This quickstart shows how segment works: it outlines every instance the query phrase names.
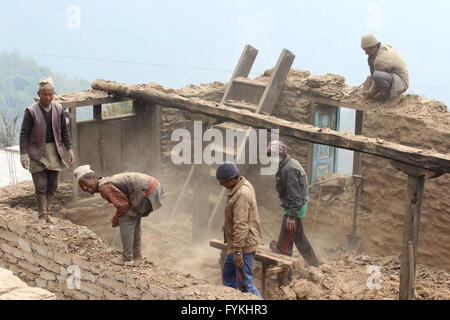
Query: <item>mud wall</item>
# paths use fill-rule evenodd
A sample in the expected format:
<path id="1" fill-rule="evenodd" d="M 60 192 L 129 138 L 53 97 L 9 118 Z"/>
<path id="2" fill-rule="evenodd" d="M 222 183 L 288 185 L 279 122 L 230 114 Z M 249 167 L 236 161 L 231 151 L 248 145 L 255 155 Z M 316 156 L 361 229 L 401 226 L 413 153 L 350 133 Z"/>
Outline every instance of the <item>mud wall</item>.
<path id="1" fill-rule="evenodd" d="M 370 214 L 366 214 L 363 230 L 367 245 L 375 252 L 379 254 L 398 254 L 401 250 L 406 199 L 407 175 L 394 169 L 387 160 L 377 157 L 362 155 L 362 174 L 365 178 L 363 193 L 363 206 Z M 419 245 L 419 262 L 425 264 L 446 267 L 450 267 L 450 243 L 447 238 L 450 233 L 450 176 L 446 175 L 435 179 L 427 180 L 425 184 L 425 191 L 422 208 Z M 427 150 L 432 148 L 438 152 L 445 154 L 450 150 L 450 130 L 443 127 L 438 120 L 432 122 L 418 119 L 418 116 L 411 116 L 392 111 L 383 112 L 367 112 L 365 116 L 363 135 L 375 137 L 402 144 Z"/>
<path id="2" fill-rule="evenodd" d="M 107 300 L 128 299 L 156 300 L 167 299 L 245 299 L 249 300 L 257 298 L 249 294 L 244 294 L 230 288 L 211 286 L 205 281 L 196 279 L 190 275 L 180 273 L 161 268 L 144 259 L 137 264 L 121 267 L 111 264 L 110 259 L 118 254 L 110 248 L 91 231 L 85 227 L 75 225 L 68 221 L 58 219 L 54 225 L 38 225 L 36 216 L 32 211 L 2 210 L 0 214 L 0 266 L 12 271 L 30 286 L 35 286 L 46 289 L 56 294 L 58 299 L 103 299 Z M 74 289 L 69 289 L 67 282 L 68 278 L 73 280 Z M 70 270 L 80 270 L 74 272 Z"/>

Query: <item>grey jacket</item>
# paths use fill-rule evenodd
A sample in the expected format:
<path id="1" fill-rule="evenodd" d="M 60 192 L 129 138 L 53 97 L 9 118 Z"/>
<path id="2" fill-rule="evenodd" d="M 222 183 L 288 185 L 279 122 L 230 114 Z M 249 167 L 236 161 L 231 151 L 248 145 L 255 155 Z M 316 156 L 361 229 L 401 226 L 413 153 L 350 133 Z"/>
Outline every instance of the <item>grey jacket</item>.
<path id="1" fill-rule="evenodd" d="M 305 171 L 298 161 L 288 156 L 280 163 L 279 169 L 276 175 L 276 189 L 279 195 L 280 203 L 285 210 L 289 210 L 289 216 L 296 217 L 301 207 L 307 203 L 309 199 L 308 194 L 308 179 Z"/>

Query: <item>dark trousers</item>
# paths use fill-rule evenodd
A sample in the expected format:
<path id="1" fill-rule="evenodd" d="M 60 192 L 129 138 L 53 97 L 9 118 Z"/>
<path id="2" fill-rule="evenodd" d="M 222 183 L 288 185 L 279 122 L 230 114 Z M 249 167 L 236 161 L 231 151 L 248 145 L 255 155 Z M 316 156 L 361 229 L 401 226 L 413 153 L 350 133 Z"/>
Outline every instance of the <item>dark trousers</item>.
<path id="1" fill-rule="evenodd" d="M 45 170 L 40 172 L 32 174 L 32 178 L 34 183 L 36 195 L 39 196 L 49 195 L 50 196 L 54 196 L 58 187 L 58 182 L 59 172 L 57 171 Z"/>
<path id="2" fill-rule="evenodd" d="M 296 223 L 296 230 L 288 231 L 286 226 L 288 215 L 284 215 L 284 216 L 277 245 L 278 252 L 284 255 L 293 256 L 293 244 L 295 244 L 298 250 L 303 257 L 309 265 L 317 267 L 321 264 L 320 263 L 311 245 L 304 232 L 303 224 L 301 219 L 297 218 L 295 219 Z"/>

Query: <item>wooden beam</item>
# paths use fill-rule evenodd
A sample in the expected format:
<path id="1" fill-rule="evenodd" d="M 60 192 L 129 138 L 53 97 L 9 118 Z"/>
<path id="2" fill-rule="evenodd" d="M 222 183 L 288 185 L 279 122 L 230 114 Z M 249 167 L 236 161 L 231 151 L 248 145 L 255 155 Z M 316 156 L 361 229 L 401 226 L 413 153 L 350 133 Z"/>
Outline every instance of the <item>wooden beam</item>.
<path id="1" fill-rule="evenodd" d="M 132 100 L 132 99 L 127 98 L 105 97 L 107 98 L 103 98 L 84 100 L 72 100 L 66 101 L 55 99 L 55 102 L 61 104 L 63 108 L 70 108 L 68 109 L 89 106 L 108 104 L 113 103 L 124 102 Z"/>
<path id="2" fill-rule="evenodd" d="M 419 236 L 420 218 L 422 201 L 425 183 L 425 176 L 417 177 L 409 175 L 408 177 L 407 196 L 405 218 L 404 223 L 403 246 L 401 257 L 400 284 L 399 295 L 400 300 L 414 299 L 414 293 L 412 290 L 415 275 L 417 260 L 416 261 Z M 413 250 L 412 258 L 409 252 L 409 242 L 412 243 Z M 411 258 L 413 259 L 413 264 L 408 260 Z M 412 265 L 413 270 L 410 269 Z"/>
<path id="3" fill-rule="evenodd" d="M 363 133 L 364 113 L 363 111 L 357 110 L 356 109 L 355 126 L 355 135 L 362 135 Z M 353 174 L 356 175 L 360 175 L 361 173 L 361 153 L 357 152 L 354 152 L 353 167 Z"/>
<path id="4" fill-rule="evenodd" d="M 146 101 L 152 101 L 161 105 L 204 115 L 227 121 L 232 121 L 257 128 L 280 129 L 280 134 L 306 141 L 365 153 L 409 164 L 432 171 L 444 173 L 450 173 L 450 155 L 427 151 L 381 140 L 347 133 L 341 133 L 327 129 L 318 128 L 308 125 L 296 123 L 266 115 L 257 114 L 244 110 L 239 110 L 216 103 L 197 99 L 193 99 L 167 94 L 150 85 L 138 85 L 132 86 L 104 80 L 96 80 L 92 85 L 94 89 L 99 89 L 114 93 L 119 96 Z"/>
<path id="5" fill-rule="evenodd" d="M 318 104 L 321 104 L 335 107 L 352 109 L 362 111 L 366 111 L 374 108 L 370 106 L 365 104 L 364 104 L 349 102 L 339 100 L 335 100 L 330 98 L 322 97 L 315 96 L 307 94 L 299 94 L 299 96 L 303 99 L 305 99 Z"/>

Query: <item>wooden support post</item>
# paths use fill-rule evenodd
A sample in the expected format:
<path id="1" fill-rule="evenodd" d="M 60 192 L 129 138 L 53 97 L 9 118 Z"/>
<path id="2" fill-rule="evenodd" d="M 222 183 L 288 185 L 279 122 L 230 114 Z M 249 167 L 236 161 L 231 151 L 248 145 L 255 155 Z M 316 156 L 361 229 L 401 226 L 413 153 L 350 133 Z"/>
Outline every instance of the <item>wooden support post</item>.
<path id="1" fill-rule="evenodd" d="M 70 116 L 69 117 L 70 120 L 69 125 L 70 134 L 72 142 L 74 157 L 75 157 L 73 167 L 77 168 L 79 164 L 79 157 L 80 159 L 79 152 L 80 148 L 79 147 L 78 137 L 77 122 L 77 115 L 76 108 L 71 108 L 69 111 Z M 72 201 L 74 202 L 78 201 L 79 189 L 78 183 L 75 177 L 72 177 L 72 184 L 73 182 L 72 191 Z"/>
<path id="2" fill-rule="evenodd" d="M 363 133 L 364 112 L 359 110 L 356 110 L 355 129 L 355 135 L 362 135 Z M 360 175 L 361 173 L 361 153 L 358 152 L 354 152 L 353 167 L 353 174 L 356 175 Z"/>
<path id="3" fill-rule="evenodd" d="M 100 121 L 103 120 L 102 113 L 102 105 L 94 105 L 93 108 L 93 119 L 96 120 Z"/>
<path id="4" fill-rule="evenodd" d="M 140 141 L 138 142 L 142 151 L 142 156 L 139 167 L 142 172 L 146 172 L 153 176 L 158 178 L 160 173 L 161 159 L 161 121 L 160 106 L 150 102 L 142 102 L 135 100 L 133 102 L 133 108 L 138 118 L 139 127 L 142 133 L 140 136 Z"/>
<path id="5" fill-rule="evenodd" d="M 265 262 L 262 262 L 262 271 L 261 275 L 262 283 L 262 293 L 263 297 L 266 297 L 266 284 L 267 270 L 267 266 Z"/>
<path id="6" fill-rule="evenodd" d="M 400 300 L 410 300 L 414 299 L 414 287 L 417 251 L 419 235 L 420 215 L 425 183 L 425 176 L 414 176 L 410 174 L 408 175 L 407 198 L 404 227 L 403 242 L 403 248 L 401 258 L 400 283 L 399 296 Z M 409 254 L 409 243 L 411 243 L 412 249 L 412 255 Z M 410 264 L 410 259 L 412 260 Z"/>

